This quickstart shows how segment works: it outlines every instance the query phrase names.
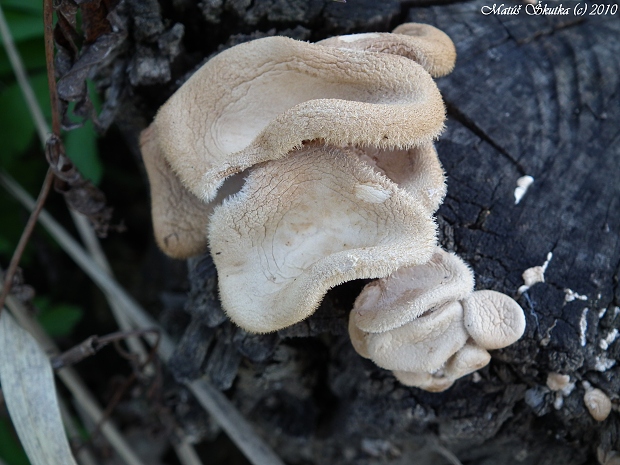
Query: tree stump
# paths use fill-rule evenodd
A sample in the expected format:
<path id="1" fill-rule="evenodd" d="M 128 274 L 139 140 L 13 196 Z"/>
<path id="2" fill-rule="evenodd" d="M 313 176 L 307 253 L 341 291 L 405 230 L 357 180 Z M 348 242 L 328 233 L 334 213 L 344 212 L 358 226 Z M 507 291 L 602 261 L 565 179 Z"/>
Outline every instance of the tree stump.
<path id="1" fill-rule="evenodd" d="M 485 1 L 418 7 L 396 1 L 349 0 L 346 4 L 317 0 L 206 0 L 197 4 L 184 0 L 173 0 L 160 10 L 141 9 L 136 0 L 126 3 L 124 13 L 133 15 L 133 33 L 126 40 L 132 47 L 125 64 L 131 82 L 122 84 L 134 93 L 116 120 L 133 137 L 192 69 L 212 53 L 245 40 L 280 33 L 302 40 L 317 40 L 333 34 L 368 31 L 387 31 L 405 21 L 430 23 L 445 31 L 456 44 L 458 56 L 454 73 L 438 80 L 448 111 L 447 127 L 436 146 L 448 178 L 448 195 L 437 215 L 441 245 L 462 257 L 475 271 L 477 289 L 494 289 L 516 298 L 525 311 L 528 326 L 522 339 L 507 349 L 493 352 L 490 366 L 460 380 L 445 393 L 431 393 L 400 385 L 391 374 L 357 355 L 348 340 L 347 315 L 364 282 L 352 282 L 331 290 L 315 315 L 294 326 L 270 335 L 251 335 L 236 327 L 224 316 L 217 298 L 217 274 L 208 255 L 189 260 L 191 292 L 185 309 L 191 316 L 170 368 L 180 380 L 205 376 L 226 393 L 287 464 L 383 464 L 460 462 L 475 464 L 611 464 L 616 450 L 620 452 L 620 417 L 616 409 L 604 422 L 594 421 L 582 400 L 587 389 L 599 388 L 617 404 L 620 387 L 620 339 L 616 338 L 620 321 L 620 184 L 617 180 L 620 173 L 620 15 L 575 16 L 571 1 L 569 15 L 528 15 L 524 3 L 518 15 L 482 14 Z M 568 389 L 553 391 L 546 385 L 550 373 L 570 376 Z M 522 274 L 533 267 L 545 280 L 526 286 Z"/>

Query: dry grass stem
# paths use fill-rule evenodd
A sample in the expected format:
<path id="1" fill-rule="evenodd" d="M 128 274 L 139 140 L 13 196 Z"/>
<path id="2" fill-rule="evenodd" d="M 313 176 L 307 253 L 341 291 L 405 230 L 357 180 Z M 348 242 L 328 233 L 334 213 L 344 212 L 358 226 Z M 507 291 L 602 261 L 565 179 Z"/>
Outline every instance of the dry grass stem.
<path id="1" fill-rule="evenodd" d="M 76 401 L 87 413 L 93 422 L 97 423 L 104 417 L 102 409 L 95 398 L 77 374 L 72 368 L 67 367 L 57 371 L 56 374 L 71 393 Z M 48 355 L 58 354 L 59 350 L 40 325 L 28 313 L 27 309 L 15 298 L 9 295 L 6 302 L 6 306 L 21 326 L 33 336 Z M 131 448 L 117 428 L 108 420 L 101 428 L 102 433 L 127 465 L 145 465 Z"/>
<path id="2" fill-rule="evenodd" d="M 43 146 L 44 145 L 50 132 L 46 121 L 42 111 L 37 101 L 33 90 L 29 82 L 24 65 L 18 52 L 12 37 L 1 6 L 0 7 L 0 33 L 2 37 L 5 49 L 14 72 L 19 86 L 23 94 L 32 117 L 40 140 Z"/>
<path id="3" fill-rule="evenodd" d="M 202 462 L 198 456 L 192 444 L 185 440 L 183 440 L 179 443 L 172 443 L 176 454 L 180 462 L 184 465 L 202 465 Z"/>
<path id="4" fill-rule="evenodd" d="M 41 223 L 63 249 L 102 290 L 115 295 L 136 327 L 144 329 L 151 328 L 161 330 L 158 351 L 162 360 L 167 361 L 173 353 L 174 345 L 171 339 L 119 284 L 101 269 L 84 250 L 47 212 L 43 211 L 38 219 Z M 253 465 L 283 465 L 282 461 L 256 433 L 247 421 L 226 397 L 203 380 L 197 380 L 186 384 L 206 411 L 211 414 Z M 33 209 L 34 201 L 18 184 L 4 173 L 0 173 L 0 183 L 28 209 Z M 151 343 L 155 342 L 156 336 L 144 336 Z"/>
<path id="5" fill-rule="evenodd" d="M 103 271 L 113 278 L 112 271 L 108 261 L 101 247 L 100 242 L 87 218 L 83 215 L 71 209 L 69 209 L 78 232 L 89 253 L 92 258 Z M 122 303 L 116 298 L 115 294 L 104 292 L 106 298 L 115 319 L 120 328 L 124 331 L 129 331 L 134 328 L 126 314 Z M 148 356 L 148 352 L 142 343 L 138 338 L 128 338 L 126 342 L 132 352 L 136 354 L 140 357 L 140 362 L 144 362 Z M 145 374 L 150 375 L 154 372 L 152 365 L 148 365 L 145 369 Z"/>

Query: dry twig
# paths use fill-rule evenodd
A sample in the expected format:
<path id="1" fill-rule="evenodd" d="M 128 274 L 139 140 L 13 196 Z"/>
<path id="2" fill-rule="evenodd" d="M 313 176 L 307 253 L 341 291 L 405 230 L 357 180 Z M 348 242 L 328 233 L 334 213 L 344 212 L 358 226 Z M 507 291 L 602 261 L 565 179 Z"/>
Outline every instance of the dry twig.
<path id="1" fill-rule="evenodd" d="M 50 168 L 48 171 L 38 198 L 20 238 L 17 246 L 13 254 L 8 268 L 5 275 L 5 284 L 0 295 L 0 314 L 7 297 L 10 292 L 17 269 L 26 246 L 31 236 L 38 219 L 38 217 L 42 210 L 50 190 L 54 176 Z"/>
<path id="2" fill-rule="evenodd" d="M 33 117 L 40 138 L 44 141 L 48 133 L 43 115 L 27 77 L 26 72 L 13 40 L 1 6 L 0 7 L 0 31 L 6 51 L 25 99 Z M 2 311 L 5 300 L 11 289 L 14 277 L 18 266 L 26 246 L 29 240 L 37 220 L 39 214 L 49 193 L 54 176 L 50 168 L 47 173 L 40 192 L 36 206 L 33 210 L 26 225 L 11 259 L 9 266 L 5 275 L 5 285 L 0 296 L 0 314 Z"/>

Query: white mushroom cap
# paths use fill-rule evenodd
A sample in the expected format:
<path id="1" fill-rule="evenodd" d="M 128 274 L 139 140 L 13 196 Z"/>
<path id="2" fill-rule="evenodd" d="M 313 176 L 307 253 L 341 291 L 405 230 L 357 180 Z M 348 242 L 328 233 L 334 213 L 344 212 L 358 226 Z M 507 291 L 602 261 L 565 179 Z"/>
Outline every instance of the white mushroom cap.
<path id="1" fill-rule="evenodd" d="M 448 361 L 444 369 L 444 372 L 455 380 L 459 378 L 467 375 L 485 366 L 490 362 L 491 358 L 490 354 L 484 349 L 472 342 L 468 342 L 452 357 Z"/>
<path id="2" fill-rule="evenodd" d="M 399 381 L 405 385 L 417 387 L 432 392 L 440 392 L 447 389 L 459 378 L 467 375 L 487 365 L 491 358 L 488 352 L 474 344 L 466 343 L 460 350 L 455 353 L 441 369 L 433 373 L 423 372 L 409 372 L 395 371 L 394 374 Z"/>
<path id="3" fill-rule="evenodd" d="M 206 234 L 209 217 L 215 205 L 225 197 L 239 190 L 242 182 L 240 176 L 228 180 L 224 188 L 220 190 L 216 199 L 210 203 L 204 203 L 186 189 L 172 170 L 163 155 L 154 135 L 154 127 L 150 126 L 140 134 L 140 147 L 150 186 L 152 223 L 156 242 L 162 251 L 173 258 L 183 259 L 203 253 L 207 248 L 207 238 Z"/>
<path id="4" fill-rule="evenodd" d="M 419 388 L 431 392 L 440 392 L 444 391 L 453 385 L 454 381 L 452 378 L 442 376 L 441 374 L 436 375 L 426 372 L 416 372 L 394 371 L 393 373 L 397 380 L 404 385 Z"/>
<path id="5" fill-rule="evenodd" d="M 280 37 L 269 37 L 238 45 L 219 54 L 204 65 L 176 92 L 160 110 L 153 124 L 159 146 L 166 159 L 185 186 L 200 199 L 211 200 L 226 177 L 258 163 L 283 157 L 305 141 L 320 140 L 339 146 L 349 144 L 387 149 L 407 149 L 430 141 L 442 131 L 445 111 L 441 96 L 431 76 L 417 63 L 404 57 L 387 54 L 336 49 Z"/>
<path id="6" fill-rule="evenodd" d="M 209 215 L 212 211 L 212 207 L 202 202 L 185 188 L 173 172 L 164 157 L 154 137 L 154 130 L 152 126 L 142 132 L 140 138 L 141 152 L 149 180 L 151 199 L 151 210 L 154 232 L 157 244 L 166 254 L 175 258 L 186 258 L 203 252 L 207 247 L 207 239 L 205 233 Z"/>
<path id="7" fill-rule="evenodd" d="M 473 274 L 461 259 L 437 247 L 431 260 L 424 264 L 402 268 L 389 276 L 372 282 L 366 286 L 356 301 L 349 320 L 349 332 L 355 350 L 381 367 L 392 370 L 403 384 L 433 391 L 446 390 L 455 380 L 488 364 L 490 356 L 486 349 L 494 349 L 504 347 L 516 341 L 523 333 L 525 326 L 523 311 L 517 303 L 507 296 L 493 291 L 473 291 Z"/>
<path id="8" fill-rule="evenodd" d="M 561 391 L 568 387 L 570 383 L 570 376 L 554 372 L 548 374 L 546 382 L 548 388 L 553 391 Z"/>
<path id="9" fill-rule="evenodd" d="M 603 421 L 610 415 L 612 406 L 610 398 L 601 390 L 597 388 L 591 388 L 586 390 L 584 397 L 584 403 L 592 417 L 599 422 Z"/>
<path id="10" fill-rule="evenodd" d="M 452 40 L 442 31 L 430 25 L 415 23 L 407 23 L 397 27 L 392 33 L 367 33 L 338 36 L 322 40 L 317 44 L 344 49 L 388 53 L 403 56 L 420 63 L 432 76 L 437 77 L 445 75 L 452 71 L 456 58 L 456 51 Z"/>
<path id="11" fill-rule="evenodd" d="M 398 268 L 428 261 L 435 247 L 435 226 L 431 216 L 418 201 L 390 181 L 359 161 L 355 155 L 341 150 L 310 146 L 282 159 L 256 166 L 249 175 L 242 190 L 214 210 L 209 227 L 210 248 L 218 271 L 221 298 L 225 311 L 234 322 L 248 331 L 261 333 L 275 331 L 298 322 L 312 314 L 328 289 L 348 280 L 386 276 Z"/>
<path id="12" fill-rule="evenodd" d="M 366 332 L 384 332 L 401 326 L 445 303 L 463 299 L 472 293 L 474 284 L 473 273 L 460 258 L 437 247 L 430 261 L 421 265 L 400 268 L 389 276 L 367 284 L 357 298 L 351 315 L 357 327 Z"/>
<path id="13" fill-rule="evenodd" d="M 471 296 L 463 299 L 464 317 L 465 326 L 473 339 L 482 347 L 489 350 L 503 348 L 517 341 L 522 335 L 525 329 L 525 318 L 522 308 L 512 299 L 504 294 L 488 290 L 474 292 Z"/>
<path id="14" fill-rule="evenodd" d="M 460 302 L 453 302 L 443 306 L 400 327 L 382 333 L 370 333 L 356 330 L 354 319 L 350 317 L 349 328 L 354 347 L 361 354 L 368 357 L 380 367 L 391 370 L 413 372 L 427 372 L 431 373 L 441 368 L 447 360 L 464 346 L 469 336 L 463 325 L 463 311 Z"/>
<path id="15" fill-rule="evenodd" d="M 383 150 L 370 147 L 357 150 L 361 160 L 367 163 L 393 181 L 401 188 L 405 190 L 420 200 L 430 213 L 434 213 L 442 203 L 446 193 L 445 175 L 433 143 L 429 142 L 407 150 Z"/>

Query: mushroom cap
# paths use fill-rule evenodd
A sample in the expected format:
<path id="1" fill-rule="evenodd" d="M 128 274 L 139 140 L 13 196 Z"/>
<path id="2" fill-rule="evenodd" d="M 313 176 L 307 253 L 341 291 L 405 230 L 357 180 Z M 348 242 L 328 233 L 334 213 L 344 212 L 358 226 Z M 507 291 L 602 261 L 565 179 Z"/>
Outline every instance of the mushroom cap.
<path id="1" fill-rule="evenodd" d="M 546 382 L 548 388 L 553 391 L 561 391 L 567 387 L 570 383 L 570 376 L 554 372 L 548 374 Z"/>
<path id="2" fill-rule="evenodd" d="M 213 202 L 207 203 L 203 202 L 185 188 L 179 179 L 174 173 L 164 156 L 154 134 L 156 128 L 152 125 L 140 133 L 140 149 L 149 181 L 151 200 L 151 211 L 154 233 L 157 244 L 162 251 L 173 258 L 182 259 L 197 255 L 206 251 L 208 244 L 206 233 L 210 214 L 215 206 L 225 197 L 239 190 L 242 183 L 242 177 L 230 178 Z"/>
<path id="3" fill-rule="evenodd" d="M 150 126 L 140 134 L 140 147 L 150 186 L 152 220 L 156 242 L 162 251 L 174 258 L 185 258 L 199 254 L 207 248 L 206 226 L 213 207 L 201 201 L 187 190 L 173 172 L 163 155 L 154 136 L 154 127 Z"/>
<path id="4" fill-rule="evenodd" d="M 443 392 L 452 386 L 454 382 L 453 378 L 441 376 L 434 376 L 433 374 L 426 372 L 417 372 L 395 371 L 393 373 L 396 379 L 404 385 L 419 388 L 431 392 Z"/>
<path id="5" fill-rule="evenodd" d="M 445 175 L 433 143 L 428 142 L 406 150 L 383 150 L 371 147 L 357 149 L 360 159 L 371 166 L 377 171 L 383 174 L 393 181 L 401 188 L 405 190 L 420 200 L 430 213 L 434 213 L 442 203 L 446 193 Z"/>
<path id="6" fill-rule="evenodd" d="M 612 406 L 610 398 L 601 390 L 597 388 L 587 389 L 584 398 L 584 403 L 592 417 L 597 421 L 602 422 L 609 416 Z"/>
<path id="7" fill-rule="evenodd" d="M 463 310 L 460 302 L 453 302 L 443 306 L 400 327 L 382 333 L 371 333 L 355 330 L 355 321 L 350 316 L 349 331 L 354 347 L 360 354 L 369 358 L 379 366 L 390 370 L 414 372 L 427 372 L 431 373 L 441 368 L 449 358 L 464 346 L 469 336 L 463 325 Z"/>
<path id="8" fill-rule="evenodd" d="M 424 264 L 400 268 L 389 276 L 367 284 L 356 300 L 351 316 L 355 321 L 356 326 L 367 332 L 383 332 L 397 328 L 421 316 L 426 312 L 451 301 L 460 300 L 472 293 L 474 284 L 473 273 L 459 257 L 436 246 L 432 259 Z"/>
<path id="9" fill-rule="evenodd" d="M 349 144 L 366 147 L 407 149 L 432 140 L 442 131 L 445 111 L 441 96 L 431 76 L 417 63 L 404 57 L 388 54 L 336 49 L 280 37 L 269 37 L 238 45 L 219 54 L 204 65 L 173 95 L 159 111 L 154 122 L 157 141 L 164 156 L 183 184 L 200 199 L 211 200 L 226 177 L 258 163 L 283 157 L 306 141 L 319 139 L 337 146 Z"/>
<path id="10" fill-rule="evenodd" d="M 343 49 L 386 53 L 403 56 L 419 63 L 434 77 L 444 76 L 453 70 L 456 59 L 456 50 L 454 44 L 447 34 L 431 25 L 416 23 L 406 23 L 399 26 L 391 33 L 366 33 L 337 36 L 316 42 L 321 45 Z"/>
<path id="11" fill-rule="evenodd" d="M 468 332 L 477 344 L 484 348 L 489 350 L 503 348 L 517 341 L 522 335 L 525 329 L 525 319 L 523 311 L 516 301 L 504 294 L 495 291 L 483 290 L 475 292 L 462 301 L 464 310 L 464 322 Z"/>
<path id="12" fill-rule="evenodd" d="M 471 342 L 467 342 L 464 346 L 449 359 L 443 371 L 448 376 L 455 380 L 461 377 L 465 376 L 486 366 L 491 361 L 491 356 L 486 350 Z"/>
<path id="13" fill-rule="evenodd" d="M 234 322 L 248 331 L 262 333 L 275 331 L 298 322 L 312 314 L 329 288 L 350 280 L 386 276 L 398 268 L 428 261 L 435 247 L 435 226 L 432 218 L 419 202 L 386 178 L 359 161 L 356 155 L 337 149 L 328 149 L 311 145 L 284 158 L 257 166 L 250 173 L 242 190 L 215 208 L 209 226 L 209 243 L 219 277 L 220 295 L 225 311 Z"/>
<path id="14" fill-rule="evenodd" d="M 453 355 L 441 369 L 433 373 L 425 372 L 414 372 L 394 371 L 394 374 L 399 381 L 405 385 L 417 387 L 432 392 L 440 392 L 449 388 L 457 379 L 467 375 L 487 365 L 491 358 L 489 353 L 475 344 L 467 343 Z"/>

